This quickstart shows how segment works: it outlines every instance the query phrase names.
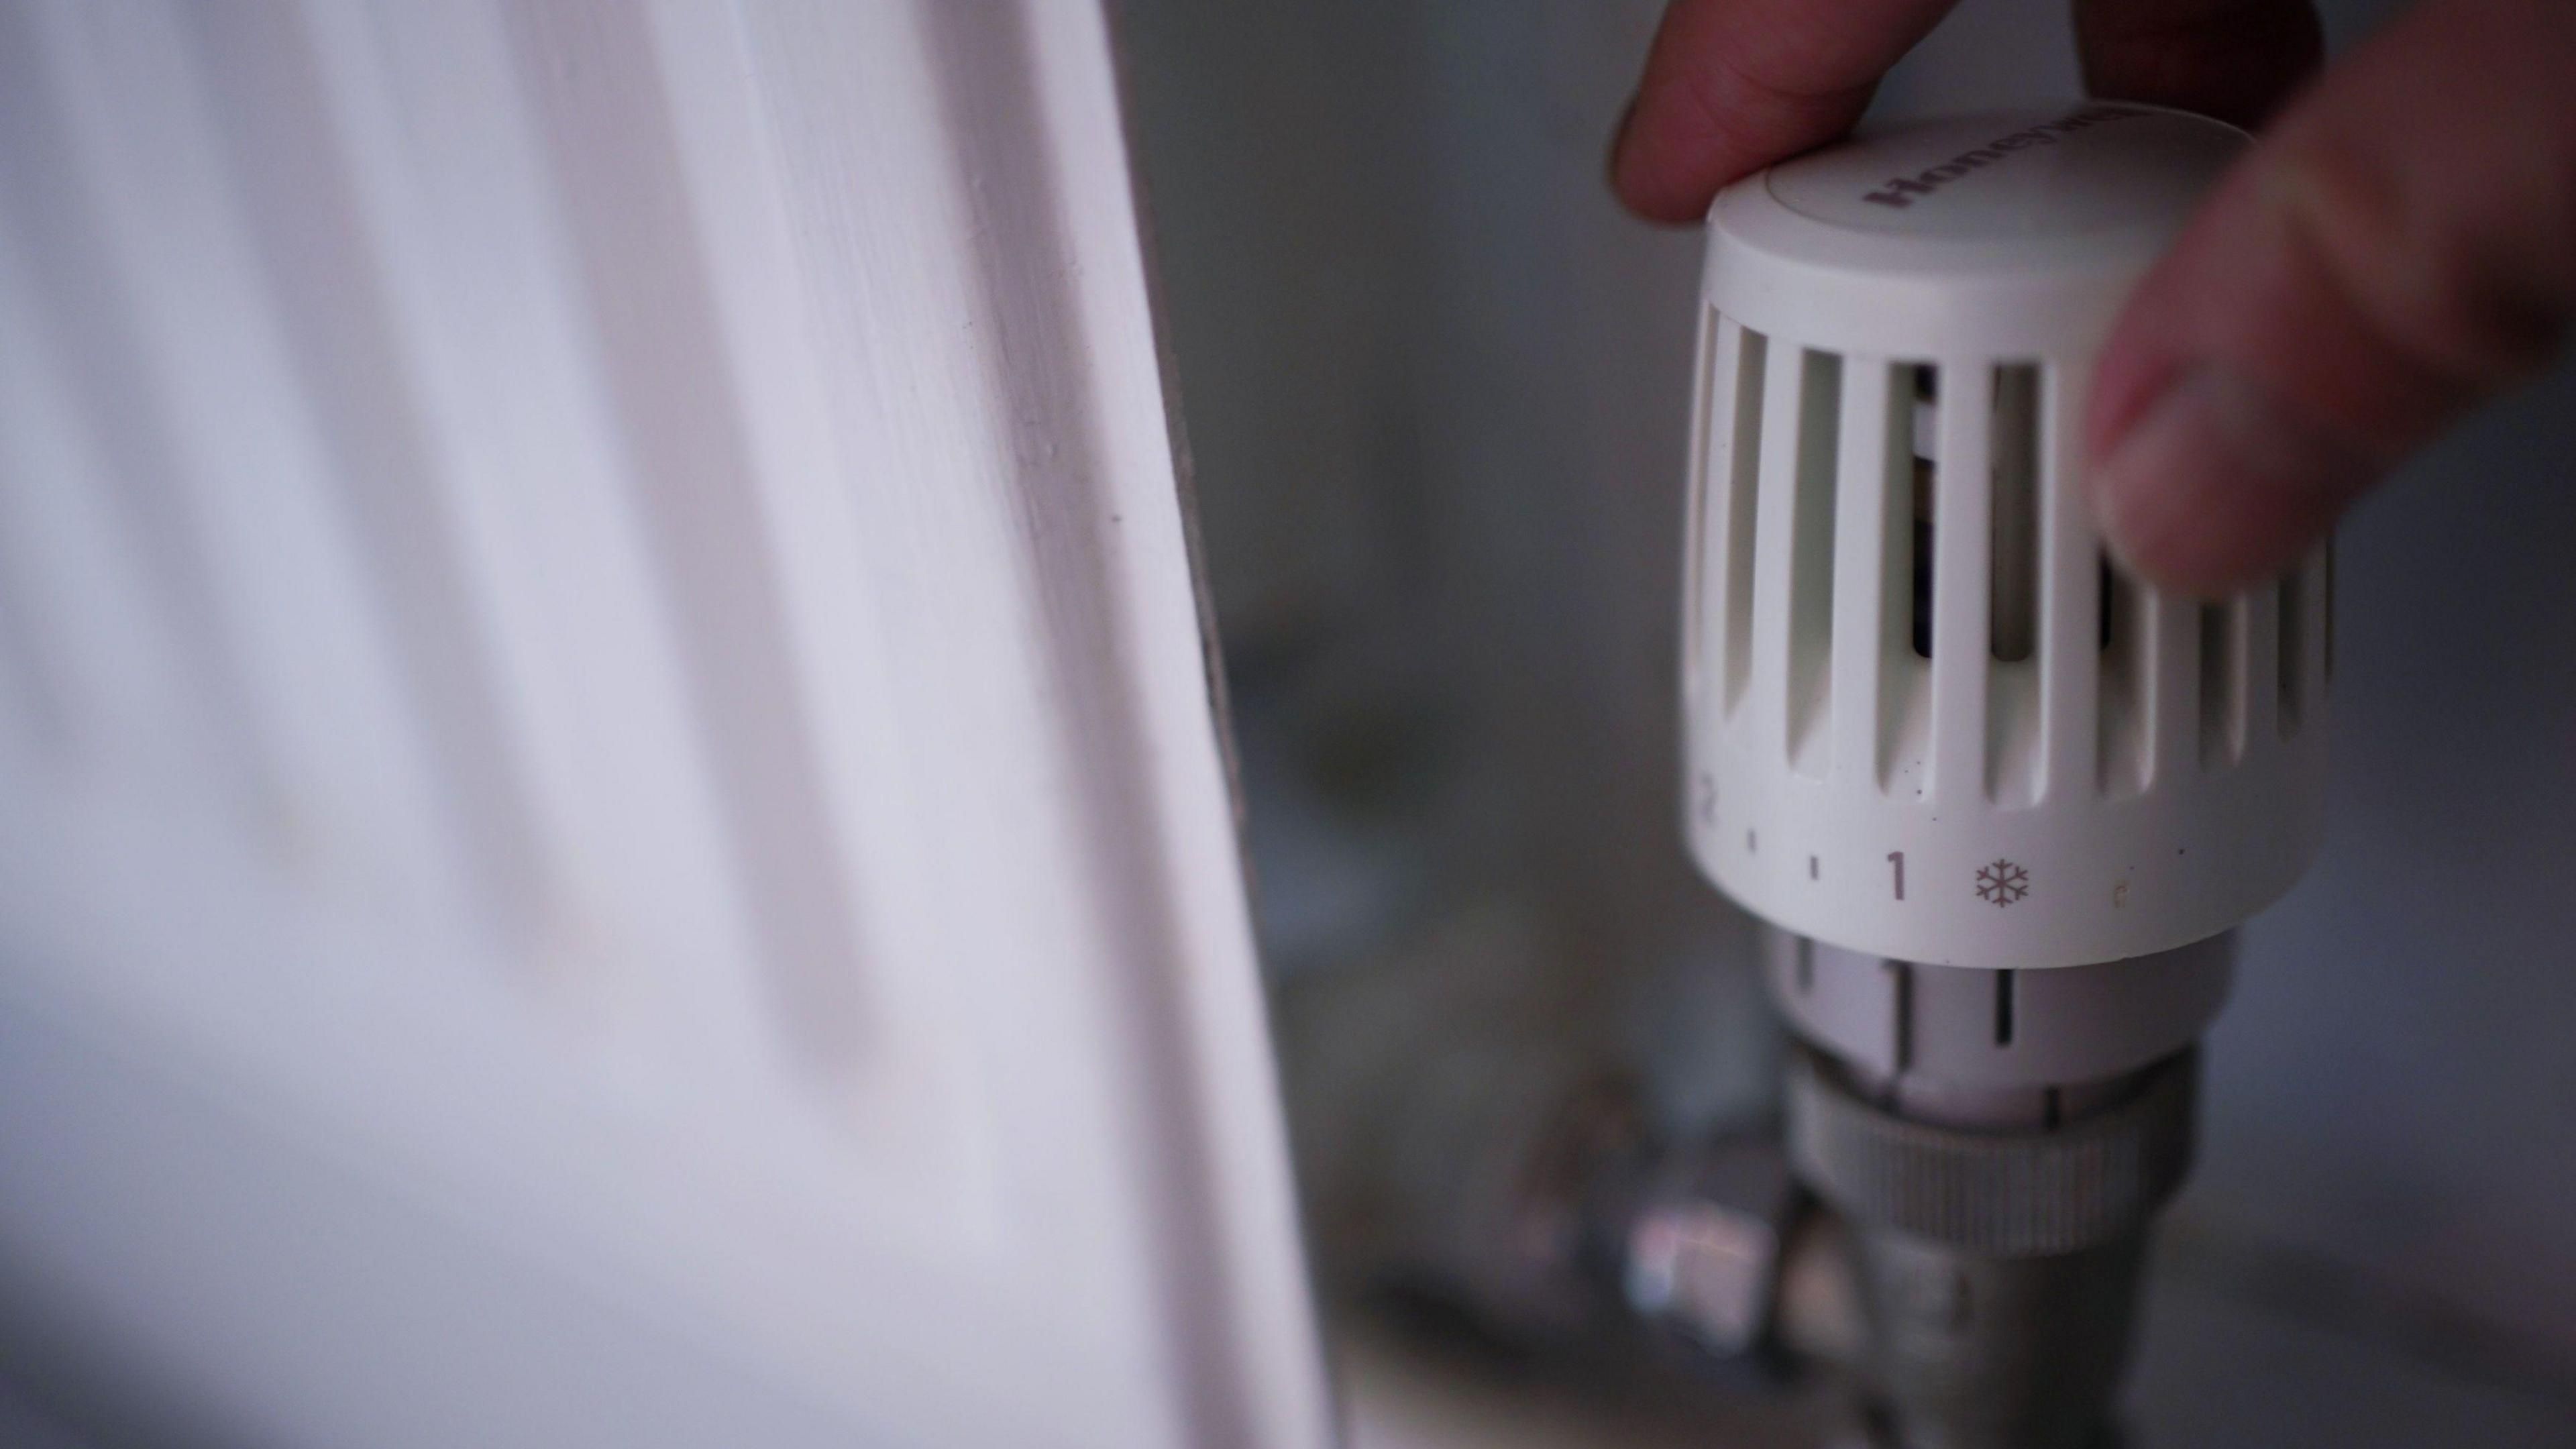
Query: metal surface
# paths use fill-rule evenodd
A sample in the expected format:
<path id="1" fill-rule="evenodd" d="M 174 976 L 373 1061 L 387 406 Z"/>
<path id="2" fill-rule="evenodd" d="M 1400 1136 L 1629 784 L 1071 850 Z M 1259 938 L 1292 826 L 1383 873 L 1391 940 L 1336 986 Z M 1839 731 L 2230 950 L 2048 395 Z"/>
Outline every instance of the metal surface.
<path id="1" fill-rule="evenodd" d="M 1789 1075 L 1787 1106 L 1789 1152 L 1800 1173 L 1827 1201 L 1853 1221 L 2001 1258 L 2077 1252 L 2120 1237 L 2151 1217 L 2179 1186 L 2190 1168 L 2196 1055 L 2186 1052 L 2139 1075 L 2119 1104 L 2057 1129 L 2003 1132 L 1945 1127 L 1902 1117 L 1863 1099 L 1828 1060 L 1810 1051 L 1798 1056 Z"/>
<path id="2" fill-rule="evenodd" d="M 1625 1227 L 1622 1287 L 1628 1304 L 1643 1316 L 1672 1325 L 1706 1351 L 1722 1355 L 1753 1354 L 1772 1333 L 1789 1253 L 1812 1203 L 1794 1177 L 1776 1132 L 1761 1130 L 1722 1134 L 1673 1152 Z"/>
<path id="3" fill-rule="evenodd" d="M 1864 1098 L 1830 1058 L 1804 1051 L 1791 1071 L 1787 1106 L 1790 1153 L 1801 1175 L 1845 1221 L 1867 1327 L 1867 1359 L 1892 1443 L 1907 1449 L 2094 1449 L 2108 1442 L 2111 1406 L 2128 1356 L 2149 1223 L 2189 1170 L 2197 1053 L 2182 1052 L 2117 1088 L 2117 1104 L 2065 1126 L 2009 1131 L 1942 1126 L 1907 1119 Z"/>
<path id="4" fill-rule="evenodd" d="M 1905 1449 L 2098 1449 L 2110 1434 L 2109 1411 L 2129 1356 L 2146 1239 L 2143 1223 L 2137 1230 L 2082 1252 L 2031 1258 L 1991 1257 L 1896 1233 L 1870 1232 L 1855 1235 L 1859 1282 L 1872 1333 L 1870 1362 L 1895 1443 Z"/>

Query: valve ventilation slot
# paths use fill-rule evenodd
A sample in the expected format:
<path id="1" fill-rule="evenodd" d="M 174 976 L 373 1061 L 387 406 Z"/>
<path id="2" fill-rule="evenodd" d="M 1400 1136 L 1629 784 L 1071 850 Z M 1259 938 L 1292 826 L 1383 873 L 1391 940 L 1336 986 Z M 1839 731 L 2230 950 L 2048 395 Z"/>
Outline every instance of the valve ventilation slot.
<path id="1" fill-rule="evenodd" d="M 1716 385 L 1730 401 L 1727 497 L 1724 534 L 1725 570 L 1723 675 L 1726 713 L 1731 718 L 1740 704 L 1752 664 L 1753 585 L 1767 345 L 1764 335 L 1728 324 L 1725 330 L 1733 336 L 1720 342 L 1727 359 Z"/>
<path id="2" fill-rule="evenodd" d="M 2150 701 L 2154 685 L 2144 612 L 2147 602 L 2137 582 L 2104 559 L 2098 562 L 2101 654 L 2098 679 L 2097 730 L 2098 789 L 2102 797 L 2115 799 L 2142 793 L 2149 780 Z"/>
<path id="3" fill-rule="evenodd" d="M 1688 510 L 1683 568 L 1685 607 L 1682 624 L 1684 690 L 1694 709 L 1709 683 L 1704 649 L 1711 601 L 1706 591 L 1711 576 L 1707 557 L 1709 517 L 1712 496 L 1717 490 L 1709 471 L 1720 421 L 1710 403 L 1711 392 L 1718 384 L 1718 351 L 1725 329 L 1715 309 L 1702 308 L 1699 334 L 1688 491 Z"/>
<path id="4" fill-rule="evenodd" d="M 1993 497 L 1990 527 L 1989 647 L 1993 660 L 2018 664 L 2032 657 L 2037 629 L 2039 511 L 2038 456 L 2040 377 L 2035 365 L 2014 364 L 1995 367 L 1991 466 Z"/>
<path id="5" fill-rule="evenodd" d="M 1924 780 L 1920 770 L 1900 771 L 1910 722 L 1928 709 L 1929 675 L 1933 460 L 1929 455 L 1928 411 L 1936 381 L 1932 367 L 1905 363 L 1864 366 L 1854 363 L 1849 374 L 1860 392 L 1845 402 L 1854 445 L 1844 468 L 1856 480 L 1851 547 L 1875 547 L 1878 565 L 1874 580 L 1863 570 L 1845 585 L 1854 595 L 1851 628 L 1867 631 L 1871 648 L 1845 648 L 1844 676 L 1860 687 L 1846 689 L 1844 707 L 1854 716 L 1843 730 L 1856 766 L 1866 757 L 1878 790 L 1920 794 Z"/>
<path id="6" fill-rule="evenodd" d="M 2200 757 L 2204 769 L 2231 764 L 2242 756 L 2245 740 L 2245 705 L 2239 681 L 2243 665 L 2245 628 L 2241 603 L 2204 603 L 2199 610 L 2200 717 Z"/>
<path id="7" fill-rule="evenodd" d="M 2322 550 L 2277 587 L 2203 606 L 2140 584 L 2110 564 L 2085 517 L 2065 513 L 2057 471 L 2073 466 L 2070 413 L 2084 380 L 2037 359 L 1937 363 L 1807 349 L 1712 312 L 1706 318 L 1690 530 L 1690 688 L 1707 692 L 1725 737 L 1812 780 L 1862 770 L 1881 794 L 1980 800 L 2010 811 L 2068 789 L 2115 801 L 2144 793 L 2169 769 L 2225 770 L 2265 741 L 2295 739 L 2321 707 L 2331 658 L 2331 553 Z"/>
<path id="8" fill-rule="evenodd" d="M 2042 561 L 2041 435 L 2046 398 L 2041 368 L 2034 362 L 1994 365 L 1988 379 L 1986 484 L 1988 492 L 1986 727 L 1985 787 L 1989 797 L 2008 805 L 2034 804 L 2042 791 L 2041 676 L 2036 658 L 2041 621 Z"/>
<path id="9" fill-rule="evenodd" d="M 1801 359 L 1795 494 L 1792 514 L 1787 735 L 1792 763 L 1804 773 L 1822 776 L 1830 760 L 1827 726 L 1831 705 L 1837 475 L 1843 378 L 1841 357 L 1809 349 Z"/>
<path id="10" fill-rule="evenodd" d="M 1933 656 L 1933 594 L 1939 473 L 1937 438 L 1938 369 L 1932 365 L 1904 366 L 1912 402 L 1908 417 L 1908 443 L 1911 453 L 1911 507 L 1909 599 L 1911 649 L 1916 656 L 1928 660 Z"/>

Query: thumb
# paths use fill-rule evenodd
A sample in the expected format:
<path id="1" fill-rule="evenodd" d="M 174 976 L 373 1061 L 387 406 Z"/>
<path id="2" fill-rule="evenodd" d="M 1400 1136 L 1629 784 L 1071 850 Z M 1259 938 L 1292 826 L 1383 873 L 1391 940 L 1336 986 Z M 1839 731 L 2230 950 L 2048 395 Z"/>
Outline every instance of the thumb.
<path id="1" fill-rule="evenodd" d="M 2543 367 L 2557 351 L 2576 303 L 2576 7 L 2561 0 L 2429 0 L 2332 70 L 2235 168 L 2130 302 L 2100 358 L 2087 420 L 2096 506 L 2111 547 L 2142 576 L 2192 593 L 2217 594 L 2263 578 L 2294 562 L 2377 477 L 2476 403 Z"/>

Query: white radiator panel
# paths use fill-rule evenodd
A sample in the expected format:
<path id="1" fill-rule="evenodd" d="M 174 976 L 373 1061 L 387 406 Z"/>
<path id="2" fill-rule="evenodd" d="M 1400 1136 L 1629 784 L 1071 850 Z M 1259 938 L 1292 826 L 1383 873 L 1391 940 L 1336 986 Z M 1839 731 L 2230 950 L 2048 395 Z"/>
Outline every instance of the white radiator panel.
<path id="1" fill-rule="evenodd" d="M 695 1443 L 728 1422 L 767 1442 L 1319 1446 L 1328 1436 L 1105 23 L 1087 3 L 77 4 L 8 3 L 0 8 L 0 1012 L 0 1263 L 25 1301 L 61 1306 L 91 1356 L 162 1380 L 228 1431 L 290 1444 Z M 654 1385 L 614 1411 L 582 1404 L 651 1363 Z"/>

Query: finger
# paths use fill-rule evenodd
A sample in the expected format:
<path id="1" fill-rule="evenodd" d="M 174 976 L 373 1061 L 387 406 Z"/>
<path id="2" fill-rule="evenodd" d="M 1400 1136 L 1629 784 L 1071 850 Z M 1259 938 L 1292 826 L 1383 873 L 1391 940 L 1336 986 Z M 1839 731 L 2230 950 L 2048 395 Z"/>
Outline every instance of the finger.
<path id="1" fill-rule="evenodd" d="M 2223 592 L 2281 569 L 2315 541 L 2352 498 L 2472 405 L 2544 366 L 2562 344 L 2576 301 L 2576 8 L 2557 0 L 2430 0 L 2339 65 L 2236 167 L 2130 302 L 2101 357 L 2087 419 L 2097 508 L 2110 544 L 2142 575 L 2205 595 Z"/>
<path id="2" fill-rule="evenodd" d="M 2323 55 L 2323 30 L 2312 0 L 2074 0 L 2074 22 L 2087 90 L 2097 96 L 2172 106 L 2251 127 L 2264 123 L 2290 93 L 2316 72 Z"/>
<path id="3" fill-rule="evenodd" d="M 1665 13 L 1612 153 L 1612 189 L 1631 210 L 1652 221 L 1692 222 L 1704 214 L 1717 189 L 1747 173 L 1840 135 L 1860 117 L 1883 74 L 1949 10 L 1956 0 L 1674 0 Z"/>

